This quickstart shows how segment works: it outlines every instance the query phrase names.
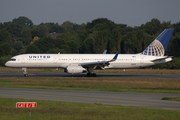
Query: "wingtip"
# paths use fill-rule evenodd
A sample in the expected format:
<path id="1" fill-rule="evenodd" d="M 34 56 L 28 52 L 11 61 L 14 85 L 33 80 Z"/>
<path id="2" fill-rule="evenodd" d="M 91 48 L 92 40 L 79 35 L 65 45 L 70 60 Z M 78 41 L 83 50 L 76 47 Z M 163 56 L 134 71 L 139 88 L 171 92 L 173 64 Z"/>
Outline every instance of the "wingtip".
<path id="1" fill-rule="evenodd" d="M 114 57 L 113 59 L 116 60 L 118 56 L 119 52 L 119 50 Z"/>
<path id="2" fill-rule="evenodd" d="M 107 50 L 106 50 L 102 53 L 105 54 L 107 53 Z"/>
<path id="3" fill-rule="evenodd" d="M 112 62 L 116 60 L 118 56 L 119 52 L 119 50 L 115 55 L 112 60 L 108 61 L 111 62 Z"/>

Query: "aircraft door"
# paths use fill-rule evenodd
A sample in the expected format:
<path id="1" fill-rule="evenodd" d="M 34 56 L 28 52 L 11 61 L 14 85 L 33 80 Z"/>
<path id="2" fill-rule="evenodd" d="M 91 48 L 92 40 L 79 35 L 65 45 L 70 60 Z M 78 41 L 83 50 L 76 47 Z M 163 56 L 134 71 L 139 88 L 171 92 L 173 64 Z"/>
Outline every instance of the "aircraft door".
<path id="1" fill-rule="evenodd" d="M 57 60 L 58 60 L 56 55 L 54 58 L 54 63 L 57 64 Z"/>
<path id="2" fill-rule="evenodd" d="M 144 56 L 142 56 L 144 55 L 140 56 L 140 64 L 143 64 L 144 62 Z"/>
<path id="3" fill-rule="evenodd" d="M 21 63 L 25 63 L 25 58 L 22 58 L 21 61 Z"/>
<path id="4" fill-rule="evenodd" d="M 57 64 L 60 58 L 60 57 L 61 56 L 58 55 L 54 56 L 54 61 L 53 59 L 55 65 L 56 64 Z"/>

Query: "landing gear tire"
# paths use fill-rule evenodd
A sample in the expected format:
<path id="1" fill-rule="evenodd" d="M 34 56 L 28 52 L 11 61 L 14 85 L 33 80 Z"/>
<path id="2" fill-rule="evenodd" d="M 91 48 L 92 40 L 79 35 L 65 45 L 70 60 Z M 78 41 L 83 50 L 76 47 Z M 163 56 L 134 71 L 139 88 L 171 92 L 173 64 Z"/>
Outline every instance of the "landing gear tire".
<path id="1" fill-rule="evenodd" d="M 91 77 L 91 74 L 89 73 L 86 74 L 88 75 L 86 76 Z"/>
<path id="2" fill-rule="evenodd" d="M 27 71 L 26 70 L 28 69 L 25 68 L 23 68 L 21 69 L 25 71 L 23 73 L 26 78 L 28 75 Z"/>
<path id="3" fill-rule="evenodd" d="M 90 77 L 96 77 L 96 74 L 94 73 L 90 74 L 92 73 L 87 73 L 87 76 Z"/>
<path id="4" fill-rule="evenodd" d="M 94 77 L 96 77 L 96 74 L 94 73 L 91 75 Z"/>
<path id="5" fill-rule="evenodd" d="M 27 75 L 29 74 L 24 74 L 25 77 L 29 76 Z"/>

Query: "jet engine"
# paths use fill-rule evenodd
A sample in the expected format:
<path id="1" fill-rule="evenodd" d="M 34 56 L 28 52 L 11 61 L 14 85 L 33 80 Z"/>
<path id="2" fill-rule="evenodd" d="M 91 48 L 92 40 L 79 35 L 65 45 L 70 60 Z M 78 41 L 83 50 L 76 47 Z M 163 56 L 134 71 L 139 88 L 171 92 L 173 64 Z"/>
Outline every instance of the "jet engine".
<path id="1" fill-rule="evenodd" d="M 77 64 L 70 64 L 72 65 L 68 65 L 64 70 L 65 73 L 71 74 L 75 74 L 82 73 L 86 72 L 86 69 L 81 66 L 80 66 Z"/>

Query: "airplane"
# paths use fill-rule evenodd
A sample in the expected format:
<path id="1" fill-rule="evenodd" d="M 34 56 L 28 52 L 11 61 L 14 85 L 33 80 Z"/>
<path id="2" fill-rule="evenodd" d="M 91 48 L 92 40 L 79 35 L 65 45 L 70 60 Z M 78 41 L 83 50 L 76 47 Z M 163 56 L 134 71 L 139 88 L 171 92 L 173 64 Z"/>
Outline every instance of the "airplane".
<path id="1" fill-rule="evenodd" d="M 24 76 L 27 76 L 28 74 L 26 70 L 28 68 L 63 68 L 65 73 L 72 74 L 77 74 L 81 73 L 88 72 L 87 75 L 89 77 L 95 77 L 96 75 L 93 71 L 96 69 L 119 69 L 136 68 L 140 68 L 168 62 L 172 60 L 172 56 L 164 56 L 167 47 L 171 37 L 174 30 L 175 29 L 165 29 L 144 51 L 140 53 L 136 54 L 119 54 L 119 52 L 118 51 L 115 55 L 113 54 L 106 54 L 106 51 L 102 54 L 49 54 L 24 54 L 15 56 L 5 63 L 5 66 L 10 67 L 21 68 L 25 71 L 23 72 Z"/>

